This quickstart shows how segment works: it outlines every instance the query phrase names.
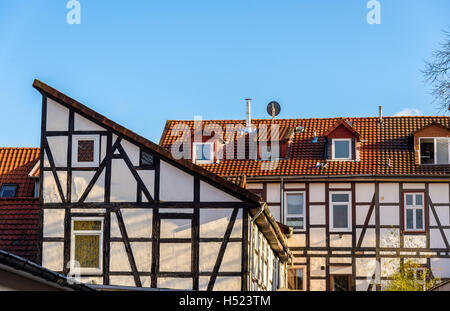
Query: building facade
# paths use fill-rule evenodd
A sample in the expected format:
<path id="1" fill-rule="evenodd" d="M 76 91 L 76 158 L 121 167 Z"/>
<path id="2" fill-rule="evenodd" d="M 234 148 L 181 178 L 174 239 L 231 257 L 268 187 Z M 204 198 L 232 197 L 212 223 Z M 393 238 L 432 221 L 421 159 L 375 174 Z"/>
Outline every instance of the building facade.
<path id="1" fill-rule="evenodd" d="M 84 282 L 100 285 L 110 285 L 193 290 L 275 290 L 286 286 L 286 264 L 290 255 L 285 234 L 271 215 L 267 206 L 257 195 L 186 160 L 177 160 L 168 151 L 123 127 L 36 79 L 34 86 L 42 95 L 42 121 L 40 167 L 40 228 L 38 261 L 43 266 L 66 275 L 71 273 Z"/>
<path id="2" fill-rule="evenodd" d="M 371 118 L 350 118 L 255 120 L 248 121 L 232 120 L 184 121 L 167 121 L 159 144 L 169 150 L 182 144 L 190 159 L 208 170 L 221 176 L 246 175 L 247 189 L 262 197 L 277 221 L 292 227 L 294 231 L 288 242 L 295 258 L 289 266 L 289 288 L 299 290 L 382 290 L 392 273 L 406 260 L 412 260 L 430 269 L 429 277 L 450 278 L 450 188 L 450 117 L 380 117 Z M 207 151 L 198 163 L 199 148 Z M 277 134 L 268 139 L 268 129 Z M 255 142 L 265 142 L 252 151 Z M 270 154 L 276 147 L 278 152 Z"/>

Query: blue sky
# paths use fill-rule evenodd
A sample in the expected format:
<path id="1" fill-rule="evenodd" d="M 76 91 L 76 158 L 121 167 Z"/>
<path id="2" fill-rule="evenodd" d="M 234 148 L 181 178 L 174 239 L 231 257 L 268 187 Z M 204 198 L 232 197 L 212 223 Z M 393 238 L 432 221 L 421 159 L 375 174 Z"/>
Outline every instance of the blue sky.
<path id="1" fill-rule="evenodd" d="M 385 115 L 392 115 L 406 108 L 417 109 L 426 116 L 439 113 L 431 104 L 430 87 L 424 83 L 421 71 L 426 60 L 444 39 L 442 30 L 450 28 L 450 0 L 381 0 L 381 25 L 370 25 L 366 23 L 367 0 L 283 0 L 171 1 L 137 0 L 131 1 L 81 0 L 81 25 L 69 25 L 66 21 L 66 0 L 1 0 L 0 5 L 0 132 L 0 146 L 39 146 L 40 116 L 40 94 L 32 88 L 33 79 L 37 78 L 123 125 L 158 143 L 166 119 L 191 119 L 198 114 L 207 119 L 245 119 L 245 98 L 252 97 L 253 118 L 267 118 L 265 107 L 270 100 L 277 100 L 282 106 L 281 118 L 356 116 L 377 116 L 379 104 L 384 107 Z"/>

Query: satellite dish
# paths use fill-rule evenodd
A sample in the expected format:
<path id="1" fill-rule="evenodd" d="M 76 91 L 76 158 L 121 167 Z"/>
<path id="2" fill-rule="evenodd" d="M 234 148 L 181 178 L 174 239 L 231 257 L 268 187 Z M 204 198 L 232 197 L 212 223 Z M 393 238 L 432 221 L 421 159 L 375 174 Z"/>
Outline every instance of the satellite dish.
<path id="1" fill-rule="evenodd" d="M 281 107 L 278 102 L 274 101 L 271 101 L 268 105 L 267 107 L 267 111 L 269 115 L 273 118 L 279 115 L 280 111 L 281 111 Z"/>

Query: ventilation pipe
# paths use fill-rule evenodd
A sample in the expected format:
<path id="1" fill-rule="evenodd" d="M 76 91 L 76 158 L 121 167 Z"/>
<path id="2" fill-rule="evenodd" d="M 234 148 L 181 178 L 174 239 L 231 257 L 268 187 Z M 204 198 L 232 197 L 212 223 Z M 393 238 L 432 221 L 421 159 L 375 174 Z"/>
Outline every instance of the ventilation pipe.
<path id="1" fill-rule="evenodd" d="M 251 119 L 251 100 L 253 99 L 248 98 L 244 100 L 248 101 L 247 102 L 247 113 L 246 128 L 248 132 L 251 132 L 252 128 Z"/>
<path id="2" fill-rule="evenodd" d="M 383 122 L 383 107 L 381 106 L 379 106 L 379 123 L 382 124 Z"/>

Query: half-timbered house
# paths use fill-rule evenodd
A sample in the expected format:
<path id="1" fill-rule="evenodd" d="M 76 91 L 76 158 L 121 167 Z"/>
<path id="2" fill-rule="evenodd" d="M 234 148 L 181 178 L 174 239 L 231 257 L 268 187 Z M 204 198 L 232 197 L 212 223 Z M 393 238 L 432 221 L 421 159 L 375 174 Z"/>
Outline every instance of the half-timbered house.
<path id="1" fill-rule="evenodd" d="M 36 79 L 33 85 L 42 95 L 42 120 L 40 166 L 40 217 L 39 262 L 45 267 L 64 274 L 74 274 L 83 281 L 103 285 L 109 285 L 196 290 L 273 290 L 286 286 L 285 267 L 290 255 L 286 239 L 286 230 L 280 228 L 259 196 L 184 159 L 177 160 L 165 149 L 121 126 Z"/>
<path id="2" fill-rule="evenodd" d="M 189 158 L 211 172 L 223 176 L 246 175 L 247 188 L 263 198 L 277 221 L 293 227 L 294 233 L 287 241 L 294 255 L 293 263 L 289 267 L 289 288 L 302 290 L 381 290 L 391 275 L 405 259 L 413 260 L 429 268 L 431 274 L 444 280 L 450 278 L 450 194 L 449 190 L 450 172 L 450 117 L 382 117 L 381 112 L 379 117 L 349 118 L 251 120 L 237 120 L 167 121 L 159 144 L 169 150 L 182 139 L 192 150 Z M 251 142 L 261 136 L 265 137 L 272 124 L 278 127 L 270 145 L 278 145 L 279 153 L 267 159 L 260 150 L 251 152 Z M 197 155 L 200 149 L 209 150 L 199 163 Z M 245 143 L 243 148 L 226 146 L 237 143 L 241 137 Z M 187 128 L 191 135 L 178 130 Z M 246 129 L 254 127 L 253 136 Z"/>

